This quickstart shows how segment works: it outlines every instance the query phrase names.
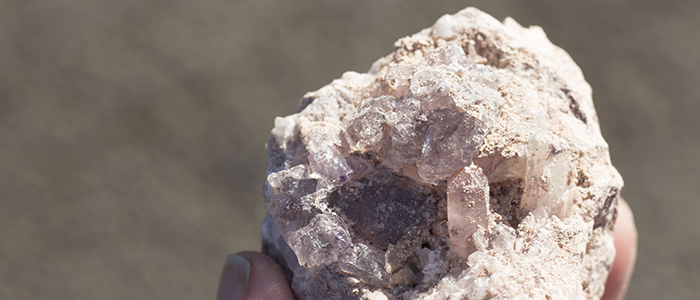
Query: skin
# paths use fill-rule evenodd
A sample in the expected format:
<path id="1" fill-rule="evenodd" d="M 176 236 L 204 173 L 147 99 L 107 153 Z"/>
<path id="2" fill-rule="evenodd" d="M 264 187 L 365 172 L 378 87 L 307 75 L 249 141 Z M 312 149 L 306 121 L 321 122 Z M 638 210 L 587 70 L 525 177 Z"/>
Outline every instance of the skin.
<path id="1" fill-rule="evenodd" d="M 294 300 L 290 287 L 281 269 L 270 257 L 258 252 L 243 252 L 230 255 L 227 259 L 222 272 L 217 300 Z M 631 209 L 625 201 L 621 199 L 618 205 L 618 215 L 614 229 L 615 246 L 617 252 L 614 263 L 606 283 L 606 290 L 601 300 L 622 300 L 626 293 L 635 263 L 637 248 L 637 233 Z M 246 277 L 241 274 L 250 274 Z"/>
<path id="2" fill-rule="evenodd" d="M 235 266 L 228 265 L 228 258 L 222 273 L 222 278 L 219 285 L 219 291 L 217 296 L 217 300 L 294 300 L 291 289 L 281 269 L 271 258 L 264 254 L 257 252 L 242 252 L 237 254 L 250 262 L 250 275 L 247 290 L 242 292 L 235 280 L 230 280 L 229 274 L 236 273 Z"/>
<path id="3" fill-rule="evenodd" d="M 614 263 L 606 283 L 606 290 L 601 300 L 620 300 L 624 299 L 633 271 L 637 252 L 637 233 L 632 212 L 628 204 L 621 197 L 618 206 L 618 214 L 613 234 L 615 239 L 616 255 Z"/>

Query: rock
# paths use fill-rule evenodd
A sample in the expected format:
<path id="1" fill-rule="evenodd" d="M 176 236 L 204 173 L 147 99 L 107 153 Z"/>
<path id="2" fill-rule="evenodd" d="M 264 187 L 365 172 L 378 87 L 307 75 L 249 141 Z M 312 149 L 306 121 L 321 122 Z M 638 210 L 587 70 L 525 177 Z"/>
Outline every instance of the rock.
<path id="1" fill-rule="evenodd" d="M 551 44 L 540 27 L 523 28 L 509 17 L 502 23 L 475 8 L 468 8 L 456 14 L 442 16 L 432 27 L 397 42 L 395 52 L 377 61 L 366 75 L 350 72 L 319 90 L 305 95 L 296 114 L 277 119 L 267 146 L 268 162 L 264 193 L 268 213 L 263 225 L 263 250 L 282 265 L 299 299 L 600 299 L 615 252 L 611 233 L 622 179 L 610 162 L 607 144 L 601 135 L 589 87 L 576 63 L 561 49 Z"/>

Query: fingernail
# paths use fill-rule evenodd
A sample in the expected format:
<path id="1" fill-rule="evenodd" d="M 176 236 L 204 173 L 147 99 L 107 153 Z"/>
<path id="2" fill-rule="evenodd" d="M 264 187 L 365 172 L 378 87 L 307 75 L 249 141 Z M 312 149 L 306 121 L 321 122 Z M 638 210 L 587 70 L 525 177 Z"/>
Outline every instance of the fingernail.
<path id="1" fill-rule="evenodd" d="M 217 300 L 243 300 L 246 295 L 250 275 L 251 267 L 250 262 L 242 256 L 235 254 L 231 254 L 227 256 L 224 267 L 222 272 L 217 296 Z"/>

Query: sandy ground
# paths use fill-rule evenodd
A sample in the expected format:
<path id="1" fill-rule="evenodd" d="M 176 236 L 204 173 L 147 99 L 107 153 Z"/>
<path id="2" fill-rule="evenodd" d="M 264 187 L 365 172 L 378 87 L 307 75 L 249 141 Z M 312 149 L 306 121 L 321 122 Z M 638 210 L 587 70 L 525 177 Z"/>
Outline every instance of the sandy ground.
<path id="1" fill-rule="evenodd" d="M 214 299 L 220 267 L 227 253 L 260 248 L 259 229 L 264 213 L 261 194 L 265 160 L 264 145 L 275 116 L 293 113 L 304 92 L 319 88 L 347 70 L 366 71 L 374 60 L 390 52 L 394 40 L 431 25 L 440 16 L 473 4 L 500 19 L 510 15 L 524 25 L 541 24 L 553 42 L 567 50 L 582 68 L 592 87 L 603 131 L 610 144 L 613 161 L 627 181 L 622 193 L 634 210 L 640 234 L 639 258 L 628 299 L 696 299 L 700 289 L 700 228 L 696 221 L 700 213 L 700 98 L 700 1 L 378 1 L 202 0 L 198 1 L 0 0 L 0 299 Z"/>

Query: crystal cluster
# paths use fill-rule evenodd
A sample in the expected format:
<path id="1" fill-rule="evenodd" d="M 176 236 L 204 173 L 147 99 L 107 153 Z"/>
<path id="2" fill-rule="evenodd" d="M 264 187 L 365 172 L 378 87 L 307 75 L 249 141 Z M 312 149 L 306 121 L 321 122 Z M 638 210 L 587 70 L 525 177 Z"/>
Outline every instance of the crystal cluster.
<path id="1" fill-rule="evenodd" d="M 263 250 L 277 260 L 285 271 L 299 299 L 599 299 L 614 255 L 611 230 L 622 179 L 610 162 L 608 148 L 601 135 L 591 97 L 591 91 L 579 68 L 564 51 L 551 44 L 539 27 L 524 28 L 508 17 L 503 23 L 472 7 L 453 15 L 445 15 L 431 27 L 395 43 L 396 51 L 374 63 L 368 74 L 349 72 L 321 89 L 304 95 L 297 114 L 277 119 L 267 146 L 268 164 L 264 192 L 268 213 L 263 226 Z"/>

